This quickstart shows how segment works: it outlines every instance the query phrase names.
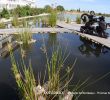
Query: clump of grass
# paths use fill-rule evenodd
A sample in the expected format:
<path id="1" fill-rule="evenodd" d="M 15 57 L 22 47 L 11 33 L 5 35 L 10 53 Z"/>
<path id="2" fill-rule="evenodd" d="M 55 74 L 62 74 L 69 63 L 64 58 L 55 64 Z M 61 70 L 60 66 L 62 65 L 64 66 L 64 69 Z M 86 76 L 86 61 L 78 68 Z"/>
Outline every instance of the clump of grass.
<path id="1" fill-rule="evenodd" d="M 51 27 L 55 27 L 56 26 L 57 18 L 57 12 L 56 11 L 52 11 L 50 14 L 49 19 L 49 24 Z"/>
<path id="2" fill-rule="evenodd" d="M 18 16 L 16 15 L 14 15 L 12 21 L 12 25 L 15 27 L 19 27 L 20 23 L 19 24 Z"/>
<path id="3" fill-rule="evenodd" d="M 76 22 L 77 24 L 81 24 L 81 19 L 78 15 L 76 18 Z"/>
<path id="4" fill-rule="evenodd" d="M 28 46 L 30 41 L 32 40 L 32 32 L 31 34 L 30 30 L 26 29 L 25 30 L 24 29 L 22 33 L 20 33 L 20 41 L 22 42 L 23 46 Z"/>
<path id="5" fill-rule="evenodd" d="M 36 84 L 33 72 L 31 65 L 27 66 L 24 64 L 24 63 L 23 61 L 21 65 L 22 71 L 20 71 L 19 66 L 15 60 L 14 56 L 13 55 L 11 51 L 11 55 L 12 69 L 13 73 L 16 80 L 17 86 L 18 86 L 19 94 L 20 98 L 24 100 L 37 100 L 37 98 L 35 98 L 35 94 L 33 90 L 34 88 L 35 86 L 36 88 Z"/>
<path id="6" fill-rule="evenodd" d="M 4 29 L 5 28 L 5 24 L 2 22 L 0 22 L 0 29 Z"/>
<path id="7" fill-rule="evenodd" d="M 69 17 L 68 19 L 67 17 L 66 22 L 66 23 L 70 23 L 71 22 Z"/>
<path id="8" fill-rule="evenodd" d="M 43 17 L 42 19 L 41 17 L 42 25 L 42 26 L 46 26 L 45 27 L 49 24 L 49 18 L 45 17 Z"/>
<path id="9" fill-rule="evenodd" d="M 26 19 L 22 19 L 21 22 L 22 20 L 22 26 L 24 27 L 28 27 L 28 21 L 27 23 Z"/>
<path id="10" fill-rule="evenodd" d="M 46 52 L 47 66 L 48 75 L 47 86 L 48 90 L 46 90 L 46 92 L 51 91 L 61 91 L 66 88 L 69 83 L 73 76 L 71 76 L 71 78 L 68 78 L 69 75 L 72 70 L 73 67 L 68 69 L 70 70 L 68 71 L 67 72 L 62 78 L 60 74 L 61 72 L 62 67 L 63 69 L 64 63 L 66 60 L 68 56 L 62 56 L 63 54 L 60 50 L 60 49 L 58 50 L 54 50 L 52 51 L 52 55 L 49 59 Z M 35 80 L 35 79 L 32 68 L 31 63 L 29 63 L 29 66 L 26 66 L 23 59 L 21 60 L 21 64 L 19 64 L 16 62 L 12 52 L 11 51 L 11 55 L 12 69 L 13 73 L 16 80 L 16 84 L 17 83 L 21 98 L 21 99 L 26 100 L 39 100 L 38 97 L 36 97 L 35 91 L 33 89 L 39 85 L 39 81 L 37 84 Z M 47 94 L 46 96 L 47 100 L 50 100 L 50 98 L 52 99 L 56 97 L 56 95 L 49 95 Z M 47 83 L 43 83 L 43 87 L 45 84 Z M 19 65 L 20 67 L 22 69 L 19 69 Z M 45 75 L 44 76 L 45 78 Z M 44 88 L 45 90 L 45 87 Z"/>

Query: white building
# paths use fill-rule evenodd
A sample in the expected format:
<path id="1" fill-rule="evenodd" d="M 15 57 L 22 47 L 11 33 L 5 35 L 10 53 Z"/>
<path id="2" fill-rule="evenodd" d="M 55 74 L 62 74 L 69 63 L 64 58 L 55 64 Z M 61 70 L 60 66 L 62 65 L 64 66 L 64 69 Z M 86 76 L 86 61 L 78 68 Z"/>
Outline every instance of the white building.
<path id="1" fill-rule="evenodd" d="M 0 10 L 4 9 L 2 8 L 7 8 L 9 10 L 15 8 L 19 5 L 19 6 L 23 6 L 28 5 L 32 7 L 35 7 L 35 0 L 0 0 Z"/>

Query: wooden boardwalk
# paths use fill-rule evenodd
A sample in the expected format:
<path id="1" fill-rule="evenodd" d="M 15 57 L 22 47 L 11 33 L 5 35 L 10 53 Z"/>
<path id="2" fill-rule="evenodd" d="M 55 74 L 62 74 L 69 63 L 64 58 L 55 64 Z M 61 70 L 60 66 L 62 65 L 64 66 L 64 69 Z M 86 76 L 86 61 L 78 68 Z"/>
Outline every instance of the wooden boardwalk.
<path id="1" fill-rule="evenodd" d="M 9 51 L 8 45 L 10 44 L 12 48 L 12 51 L 16 50 L 19 46 L 19 45 L 16 41 L 12 41 L 14 42 L 8 44 L 2 48 L 0 48 L 0 57 L 4 58 L 8 56 L 10 53 L 10 49 Z"/>
<path id="2" fill-rule="evenodd" d="M 76 34 L 86 38 L 92 41 L 93 42 L 100 44 L 102 44 L 102 45 L 107 47 L 110 48 L 110 38 L 109 36 L 106 40 L 106 38 L 102 38 L 100 37 L 94 36 L 87 34 L 83 34 L 80 32 L 78 32 L 80 29 L 81 24 L 77 24 L 73 23 L 74 24 L 68 24 L 64 22 L 58 22 L 57 25 L 59 26 L 70 30 L 74 32 L 72 33 L 76 33 Z"/>
<path id="3" fill-rule="evenodd" d="M 30 28 L 32 29 L 24 28 L 20 28 L 6 29 L 0 29 L 0 34 L 19 34 L 24 31 L 27 30 L 31 31 L 33 33 L 62 33 L 67 32 L 72 33 L 72 32 L 77 34 L 78 35 L 79 35 L 88 39 L 92 41 L 93 42 L 100 44 L 102 44 L 102 45 L 107 47 L 110 48 L 110 37 L 107 38 L 107 39 L 99 37 L 86 34 L 83 34 L 77 31 L 81 30 L 80 29 L 81 24 L 77 24 L 73 23 L 72 24 L 68 24 L 64 22 L 57 22 L 57 25 L 61 27 L 62 28 Z"/>
<path id="4" fill-rule="evenodd" d="M 29 28 L 31 29 L 27 28 L 13 28 L 11 29 L 0 29 L 0 34 L 19 34 L 23 32 L 23 31 L 27 31 L 27 30 L 31 32 L 32 33 L 59 33 L 70 32 L 68 33 L 73 32 L 71 30 L 63 28 Z"/>

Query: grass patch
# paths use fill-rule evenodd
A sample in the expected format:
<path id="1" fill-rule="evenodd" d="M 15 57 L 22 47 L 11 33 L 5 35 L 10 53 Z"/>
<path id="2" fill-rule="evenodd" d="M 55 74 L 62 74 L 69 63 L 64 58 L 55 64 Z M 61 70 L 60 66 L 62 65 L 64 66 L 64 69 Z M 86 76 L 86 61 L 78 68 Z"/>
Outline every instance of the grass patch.
<path id="1" fill-rule="evenodd" d="M 56 11 L 52 11 L 50 14 L 49 19 L 49 24 L 51 27 L 55 27 L 56 26 L 57 18 L 57 12 Z"/>
<path id="2" fill-rule="evenodd" d="M 81 24 L 81 19 L 78 15 L 76 18 L 76 22 L 77 24 Z"/>

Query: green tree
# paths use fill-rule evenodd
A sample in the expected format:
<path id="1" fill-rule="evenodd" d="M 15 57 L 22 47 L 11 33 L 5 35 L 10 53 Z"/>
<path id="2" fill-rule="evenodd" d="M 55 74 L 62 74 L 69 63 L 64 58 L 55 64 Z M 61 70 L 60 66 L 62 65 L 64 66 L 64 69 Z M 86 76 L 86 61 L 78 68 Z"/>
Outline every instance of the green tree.
<path id="1" fill-rule="evenodd" d="M 45 12 L 50 13 L 52 11 L 52 7 L 50 5 L 46 5 L 44 8 Z"/>
<path id="2" fill-rule="evenodd" d="M 64 11 L 65 10 L 63 6 L 59 5 L 57 7 L 58 12 L 59 11 Z"/>
<path id="3" fill-rule="evenodd" d="M 7 20 L 10 16 L 10 15 L 7 9 L 3 8 L 3 9 L 0 15 L 2 19 L 3 18 L 7 18 Z"/>

